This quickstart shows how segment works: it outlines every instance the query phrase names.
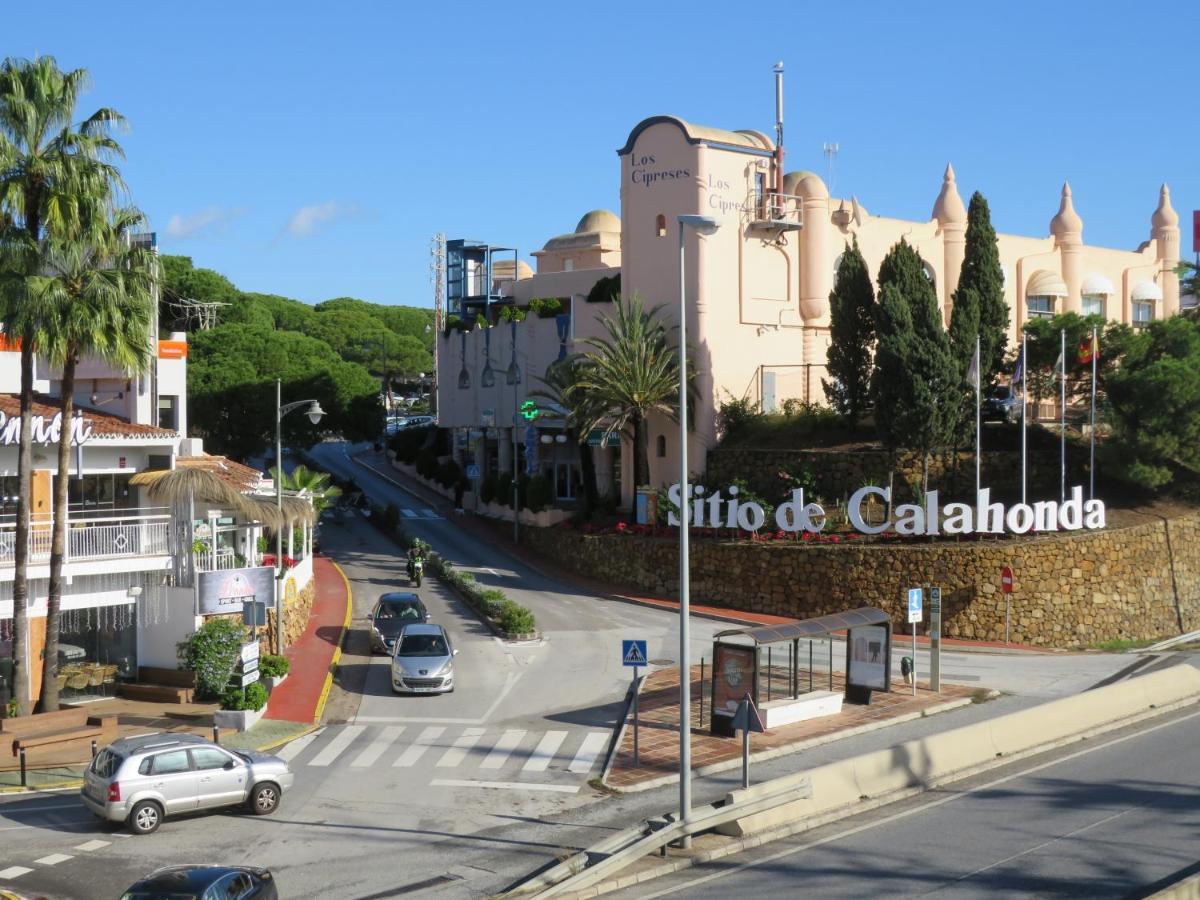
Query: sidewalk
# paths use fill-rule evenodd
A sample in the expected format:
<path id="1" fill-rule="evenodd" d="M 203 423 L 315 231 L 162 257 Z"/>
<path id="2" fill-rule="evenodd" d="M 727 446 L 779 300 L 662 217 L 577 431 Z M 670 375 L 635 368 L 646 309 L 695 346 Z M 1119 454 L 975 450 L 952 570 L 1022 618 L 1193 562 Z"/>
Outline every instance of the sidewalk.
<path id="1" fill-rule="evenodd" d="M 302 637 L 285 651 L 290 664 L 289 677 L 272 692 L 264 719 L 311 724 L 319 722 L 331 684 L 333 669 L 341 653 L 341 643 L 351 615 L 350 586 L 340 569 L 332 560 L 319 556 L 314 558 L 315 597 L 307 628 Z"/>
<path id="2" fill-rule="evenodd" d="M 483 542 L 497 546 L 543 576 L 588 593 L 592 593 L 607 599 L 667 610 L 678 614 L 679 601 L 673 598 L 652 596 L 597 581 L 564 569 L 525 546 L 513 544 L 511 537 L 511 522 L 494 523 L 470 512 L 455 514 L 450 500 L 394 468 L 385 454 L 368 451 L 353 457 L 354 461 L 369 468 L 376 474 L 419 497 L 454 523 Z M 691 616 L 749 626 L 786 624 L 798 620 L 790 618 L 708 605 L 693 598 L 690 604 Z M 1066 652 L 1013 643 L 942 638 L 942 647 L 957 650 L 1002 653 L 1060 654 Z M 924 635 L 917 635 L 918 646 L 928 646 L 929 638 Z M 908 636 L 897 630 L 894 636 L 896 640 L 911 641 Z"/>

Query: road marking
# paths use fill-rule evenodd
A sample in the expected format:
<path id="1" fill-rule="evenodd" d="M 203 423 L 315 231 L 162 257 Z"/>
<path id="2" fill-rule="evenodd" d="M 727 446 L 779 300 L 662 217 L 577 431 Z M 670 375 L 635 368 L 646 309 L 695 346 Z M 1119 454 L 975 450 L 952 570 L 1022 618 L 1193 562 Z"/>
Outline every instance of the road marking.
<path id="1" fill-rule="evenodd" d="M 441 519 L 442 517 L 437 514 L 435 510 L 426 508 L 427 509 L 422 510 L 424 517 L 428 519 Z"/>
<path id="2" fill-rule="evenodd" d="M 487 720 L 492 716 L 500 704 L 511 690 L 521 675 L 510 671 L 506 676 L 506 680 L 504 686 L 490 707 L 480 719 L 479 724 L 486 724 Z"/>
<path id="3" fill-rule="evenodd" d="M 522 783 L 518 782 L 503 782 L 445 779 L 434 779 L 429 783 L 433 786 L 502 789 L 509 790 L 551 792 L 575 794 L 579 791 L 579 786 Z"/>
<path id="4" fill-rule="evenodd" d="M 485 728 L 468 728 L 463 733 L 446 752 L 435 765 L 440 768 L 454 767 L 460 765 L 466 757 L 468 751 L 473 748 L 485 731 Z"/>
<path id="5" fill-rule="evenodd" d="M 552 760 L 557 750 L 569 733 L 565 731 L 548 731 L 539 743 L 522 768 L 525 771 L 544 771 Z"/>
<path id="6" fill-rule="evenodd" d="M 418 517 L 416 512 L 410 509 L 406 508 L 402 508 L 401 511 L 402 515 L 406 518 L 412 519 Z"/>
<path id="7" fill-rule="evenodd" d="M 383 728 L 380 733 L 356 759 L 351 763 L 351 767 L 366 767 L 374 764 L 386 749 L 394 743 L 401 733 L 405 730 L 405 726 L 391 726 Z"/>
<path id="8" fill-rule="evenodd" d="M 36 865 L 53 866 L 71 859 L 75 857 L 70 855 L 59 853 L 55 853 L 39 859 L 35 860 Z"/>
<path id="9" fill-rule="evenodd" d="M 311 744 L 324 732 L 323 728 L 299 738 L 293 741 L 283 748 L 274 754 L 285 761 L 289 761 L 294 758 Z"/>
<path id="10" fill-rule="evenodd" d="M 498 769 L 502 767 L 510 755 L 526 734 L 526 730 L 506 730 L 498 742 L 494 745 L 492 750 L 481 764 L 480 768 L 487 769 Z"/>
<path id="11" fill-rule="evenodd" d="M 99 840 L 98 839 L 88 841 L 73 848 L 78 851 L 90 852 L 101 849 L 110 845 L 110 841 Z"/>
<path id="12" fill-rule="evenodd" d="M 0 871 L 0 879 L 15 879 L 34 870 L 33 869 L 20 866 L 11 866 Z"/>
<path id="13" fill-rule="evenodd" d="M 413 745 L 409 746 L 405 751 L 394 763 L 393 767 L 411 767 L 418 761 L 425 752 L 444 732 L 446 728 L 438 726 L 432 726 L 424 729 Z"/>
<path id="14" fill-rule="evenodd" d="M 568 766 L 568 771 L 573 773 L 582 774 L 589 772 L 595 764 L 596 759 L 609 740 L 609 732 L 593 731 L 588 733 L 574 759 Z"/>
<path id="15" fill-rule="evenodd" d="M 341 733 L 337 734 L 323 750 L 313 759 L 307 765 L 317 767 L 325 767 L 334 761 L 365 728 L 361 725 L 346 725 Z"/>
<path id="16" fill-rule="evenodd" d="M 933 809 L 978 792 L 990 790 L 1000 785 L 1124 742 L 1200 717 L 1200 711 L 1099 744 L 1093 745 L 1076 752 L 949 795 L 855 827 L 754 860 L 716 872 L 671 888 L 644 896 L 641 900 L 651 900 L 687 889 L 767 863 L 773 863 L 790 856 L 853 836 L 859 833 Z M 952 783 L 939 789 L 953 790 Z"/>
<path id="17" fill-rule="evenodd" d="M 447 718 L 425 717 L 397 717 L 375 716 L 356 716 L 355 723 L 377 724 L 394 723 L 420 724 L 457 725 L 477 725 L 482 724 L 482 720 L 475 718 Z"/>

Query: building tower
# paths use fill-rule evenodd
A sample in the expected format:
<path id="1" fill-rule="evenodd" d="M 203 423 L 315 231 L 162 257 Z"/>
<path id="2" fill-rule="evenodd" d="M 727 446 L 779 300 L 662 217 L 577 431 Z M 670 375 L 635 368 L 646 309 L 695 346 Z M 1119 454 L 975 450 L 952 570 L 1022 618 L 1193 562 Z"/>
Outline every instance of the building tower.
<path id="1" fill-rule="evenodd" d="M 967 221 L 967 212 L 957 189 L 954 170 L 948 162 L 944 175 L 943 185 L 933 208 L 932 218 L 936 219 L 943 239 L 944 262 L 940 282 L 943 287 L 943 306 L 944 324 L 948 327 L 952 311 L 952 298 L 958 284 L 965 255 L 965 233 Z"/>
<path id="2" fill-rule="evenodd" d="M 1050 230 L 1055 240 L 1055 247 L 1060 251 L 1062 276 L 1068 291 L 1063 308 L 1057 312 L 1074 312 L 1078 314 L 1082 311 L 1081 291 L 1083 262 L 1082 257 L 1082 236 L 1083 224 L 1081 219 L 1074 209 L 1069 183 L 1064 183 L 1061 196 L 1060 209 L 1050 224 Z"/>
<path id="3" fill-rule="evenodd" d="M 1179 262 L 1180 229 L 1178 215 L 1171 205 L 1169 187 L 1164 183 L 1160 190 L 1159 203 L 1152 217 L 1152 237 L 1156 245 L 1156 258 L 1161 265 L 1159 278 L 1163 296 L 1163 305 L 1162 314 L 1163 318 L 1179 313 L 1180 295 L 1179 280 L 1175 270 Z"/>
<path id="4" fill-rule="evenodd" d="M 820 383 L 829 348 L 829 295 L 832 289 L 834 253 L 830 252 L 831 230 L 830 200 L 828 191 L 820 176 L 810 172 L 789 173 L 785 180 L 785 190 L 803 199 L 803 228 L 800 232 L 799 307 L 803 324 L 803 361 L 808 379 L 805 396 L 820 396 Z"/>

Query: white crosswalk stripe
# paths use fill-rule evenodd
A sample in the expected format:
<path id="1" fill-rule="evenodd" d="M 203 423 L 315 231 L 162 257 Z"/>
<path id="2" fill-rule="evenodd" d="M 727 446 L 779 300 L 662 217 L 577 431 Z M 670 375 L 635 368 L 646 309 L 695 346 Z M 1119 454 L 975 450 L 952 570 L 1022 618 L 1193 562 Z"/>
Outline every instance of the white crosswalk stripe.
<path id="1" fill-rule="evenodd" d="M 73 856 L 60 853 L 56 853 L 34 860 L 37 865 L 53 866 L 74 858 Z"/>
<path id="2" fill-rule="evenodd" d="M 522 768 L 523 771 L 545 771 L 548 767 L 559 747 L 567 737 L 568 731 L 549 731 L 544 736 L 526 762 Z"/>
<path id="3" fill-rule="evenodd" d="M 379 734 L 351 764 L 352 767 L 367 767 L 375 763 L 379 758 L 396 740 L 405 730 L 405 726 L 387 726 Z"/>
<path id="4" fill-rule="evenodd" d="M 427 508 L 421 511 L 425 518 L 435 519 L 439 519 L 442 517 L 437 514 L 435 510 Z"/>
<path id="5" fill-rule="evenodd" d="M 286 761 L 291 761 L 316 740 L 320 735 L 322 731 L 317 731 L 296 739 L 273 754 Z"/>
<path id="6" fill-rule="evenodd" d="M 609 733 L 600 731 L 592 731 L 586 736 L 574 758 L 568 767 L 568 771 L 577 774 L 585 774 L 591 770 L 599 754 L 603 750 L 609 739 Z"/>
<path id="7" fill-rule="evenodd" d="M 336 735 L 317 757 L 310 761 L 309 766 L 320 767 L 329 766 L 353 741 L 365 728 L 365 726 L 353 725 L 347 725 L 341 732 Z"/>
<path id="8" fill-rule="evenodd" d="M 402 508 L 401 511 L 402 515 L 406 518 L 410 518 L 410 519 L 418 517 L 417 513 L 413 510 L 406 508 Z"/>
<path id="9" fill-rule="evenodd" d="M 454 742 L 451 748 L 439 760 L 436 765 L 440 768 L 455 767 L 461 764 L 467 756 L 468 752 L 473 748 L 485 731 L 485 728 L 469 728 L 464 731 L 463 735 Z"/>
<path id="10" fill-rule="evenodd" d="M 445 731 L 445 727 L 439 726 L 431 726 L 424 729 L 413 745 L 409 746 L 399 758 L 393 763 L 393 767 L 412 767 L 423 756 L 425 752 Z"/>
<path id="11" fill-rule="evenodd" d="M 11 866 L 0 871 L 0 879 L 14 879 L 28 873 L 34 871 L 31 868 L 19 866 Z"/>
<path id="12" fill-rule="evenodd" d="M 526 734 L 525 730 L 506 730 L 482 763 L 480 767 L 484 769 L 501 769 L 514 749 L 518 746 Z"/>
<path id="13" fill-rule="evenodd" d="M 109 841 L 95 839 L 76 846 L 73 849 L 80 851 L 91 852 L 110 845 Z"/>

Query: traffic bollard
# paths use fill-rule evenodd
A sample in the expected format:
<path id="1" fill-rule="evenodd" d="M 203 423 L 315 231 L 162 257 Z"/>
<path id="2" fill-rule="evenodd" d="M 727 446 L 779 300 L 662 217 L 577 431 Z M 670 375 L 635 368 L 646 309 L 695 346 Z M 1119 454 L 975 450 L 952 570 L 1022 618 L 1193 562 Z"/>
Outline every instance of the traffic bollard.
<path id="1" fill-rule="evenodd" d="M 218 726 L 214 723 L 212 731 L 213 737 L 213 743 L 218 744 L 220 743 L 220 731 Z"/>
<path id="2" fill-rule="evenodd" d="M 91 742 L 91 754 L 93 759 L 98 755 L 97 741 L 93 739 Z"/>
<path id="3" fill-rule="evenodd" d="M 24 747 L 21 747 L 19 751 L 20 781 L 22 787 L 27 787 L 26 751 Z"/>

